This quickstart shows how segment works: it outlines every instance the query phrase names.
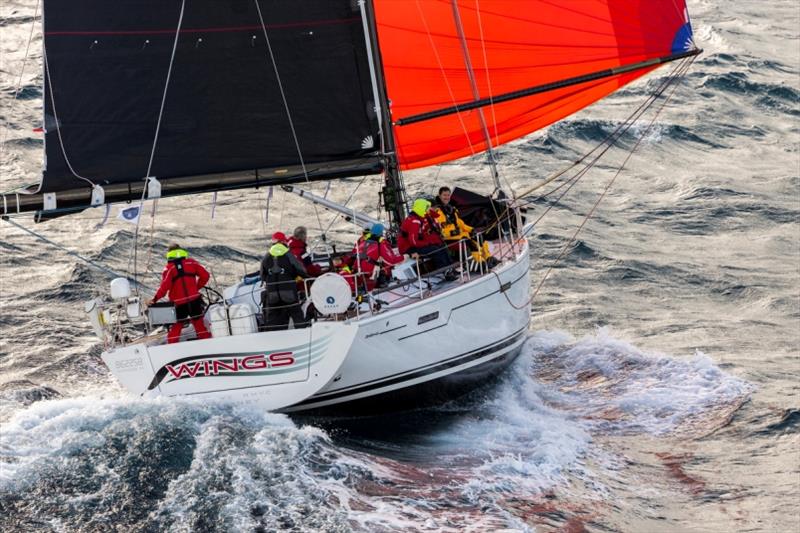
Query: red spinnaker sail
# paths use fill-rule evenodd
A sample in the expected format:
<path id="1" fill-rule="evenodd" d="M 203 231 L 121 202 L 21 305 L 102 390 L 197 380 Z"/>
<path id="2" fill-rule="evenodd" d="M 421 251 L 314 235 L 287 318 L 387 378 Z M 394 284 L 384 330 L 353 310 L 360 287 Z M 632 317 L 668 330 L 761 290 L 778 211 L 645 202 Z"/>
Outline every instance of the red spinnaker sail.
<path id="1" fill-rule="evenodd" d="M 381 53 L 401 169 L 418 168 L 478 153 L 488 149 L 479 110 L 464 111 L 415 123 L 397 126 L 404 118 L 559 81 L 687 51 L 694 48 L 685 0 L 374 0 Z M 651 66 L 628 72 L 483 107 L 482 112 L 493 146 L 508 142 L 568 116 L 655 68 Z M 477 90 L 477 99 L 470 77 L 470 70 Z"/>

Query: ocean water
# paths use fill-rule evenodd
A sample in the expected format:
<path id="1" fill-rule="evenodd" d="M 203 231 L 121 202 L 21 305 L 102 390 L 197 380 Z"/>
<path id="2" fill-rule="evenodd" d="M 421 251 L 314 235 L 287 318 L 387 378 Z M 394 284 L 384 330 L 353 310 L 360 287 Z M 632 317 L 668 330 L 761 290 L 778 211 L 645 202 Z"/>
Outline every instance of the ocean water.
<path id="1" fill-rule="evenodd" d="M 4 531 L 600 531 L 796 531 L 800 526 L 800 10 L 795 1 L 689 1 L 698 45 L 704 50 L 599 208 L 533 300 L 531 331 L 521 356 L 498 383 L 441 407 L 377 420 L 330 423 L 185 400 L 140 401 L 125 394 L 106 371 L 82 309 L 83 302 L 106 291 L 107 279 L 81 262 L 0 223 L 0 528 Z M 221 193 L 212 219 L 211 195 L 161 201 L 155 219 L 143 219 L 139 269 L 155 284 L 163 245 L 177 239 L 214 272 L 223 286 L 257 264 L 268 233 L 306 223 L 313 238 L 332 221 L 331 240 L 344 245 L 356 237 L 351 227 L 276 191 L 265 223 L 265 191 Z M 36 0 L 5 0 L 0 7 L 0 117 L 3 145 L 0 163 L 3 190 L 37 180 L 42 154 L 41 125 L 41 36 L 35 25 L 30 55 L 23 66 Z M 518 192 L 570 163 L 608 135 L 668 73 L 663 68 L 581 113 L 500 149 L 502 177 Z M 538 225 L 532 238 L 533 284 L 538 284 L 627 153 L 624 149 L 611 152 Z M 127 270 L 133 226 L 114 218 L 100 228 L 101 213 L 88 212 L 35 226 L 37 231 L 117 270 Z M 489 191 L 491 180 L 482 158 L 406 175 L 410 191 L 430 192 L 443 183 Z M 331 196 L 366 211 L 376 209 L 378 180 L 349 179 L 333 185 Z M 643 122 L 621 141 L 629 149 L 647 126 Z M 533 203 L 533 218 L 549 204 Z"/>

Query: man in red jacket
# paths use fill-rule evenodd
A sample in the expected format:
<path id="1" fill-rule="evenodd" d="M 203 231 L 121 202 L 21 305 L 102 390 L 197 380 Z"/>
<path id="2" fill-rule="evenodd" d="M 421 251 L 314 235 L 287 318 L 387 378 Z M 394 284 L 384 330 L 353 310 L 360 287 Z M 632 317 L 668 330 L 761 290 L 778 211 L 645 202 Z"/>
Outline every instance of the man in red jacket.
<path id="1" fill-rule="evenodd" d="M 307 230 L 305 226 L 298 226 L 294 231 L 292 237 L 289 238 L 287 244 L 291 253 L 302 263 L 310 277 L 316 277 L 320 276 L 322 272 L 321 267 L 313 262 L 307 248 Z"/>
<path id="2" fill-rule="evenodd" d="M 413 204 L 412 211 L 403 221 L 400 227 L 400 234 L 398 238 L 398 247 L 401 254 L 417 254 L 423 259 L 431 259 L 436 269 L 442 269 L 450 265 L 451 261 L 445 244 L 441 237 L 438 225 L 428 213 L 432 203 L 424 199 L 416 199 Z M 447 278 L 453 277 L 449 271 Z"/>
<path id="3" fill-rule="evenodd" d="M 196 261 L 188 256 L 188 252 L 177 244 L 173 244 L 168 249 L 166 256 L 168 261 L 162 273 L 162 281 L 155 295 L 147 304 L 151 305 L 168 294 L 169 300 L 175 304 L 177 321 L 168 331 L 167 339 L 168 343 L 174 343 L 180 340 L 181 330 L 188 320 L 192 321 L 198 339 L 206 339 L 211 337 L 204 324 L 203 318 L 204 312 L 204 306 L 199 290 L 207 284 L 210 276 L 208 272 Z"/>

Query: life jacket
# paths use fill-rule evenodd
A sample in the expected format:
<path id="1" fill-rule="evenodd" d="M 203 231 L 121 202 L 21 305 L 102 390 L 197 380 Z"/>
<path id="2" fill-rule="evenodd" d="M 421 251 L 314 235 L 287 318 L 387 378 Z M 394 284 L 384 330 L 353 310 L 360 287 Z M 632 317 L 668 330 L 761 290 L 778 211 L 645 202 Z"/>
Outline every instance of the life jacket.
<path id="1" fill-rule="evenodd" d="M 347 282 L 351 289 L 351 292 L 356 293 L 357 289 L 357 283 L 356 281 L 357 275 L 353 273 L 349 266 L 346 265 L 339 269 L 338 274 L 344 278 Z"/>
<path id="2" fill-rule="evenodd" d="M 207 284 L 210 274 L 194 259 L 186 257 L 181 257 L 174 259 L 170 259 L 162 273 L 162 281 L 154 298 L 155 302 L 169 293 L 169 300 L 178 305 L 188 303 L 201 297 L 199 290 Z"/>
<path id="3" fill-rule="evenodd" d="M 287 244 L 290 252 L 302 262 L 307 271 L 310 276 L 315 277 L 319 276 L 322 272 L 321 267 L 313 262 L 305 241 L 294 237 L 289 237 Z"/>
<path id="4" fill-rule="evenodd" d="M 439 204 L 434 209 L 436 222 L 440 225 L 442 238 L 447 241 L 454 240 L 458 240 L 469 237 L 472 227 L 467 225 L 460 217 L 456 208 L 450 204 L 446 205 Z"/>
<path id="5" fill-rule="evenodd" d="M 398 248 L 401 254 L 407 253 L 410 248 L 418 249 L 426 246 L 443 244 L 438 232 L 438 227 L 429 215 L 422 217 L 416 213 L 412 213 L 401 223 L 398 239 Z"/>
<path id="6" fill-rule="evenodd" d="M 269 305 L 288 304 L 299 302 L 297 287 L 295 280 L 301 273 L 295 266 L 288 255 L 289 248 L 281 243 L 275 243 L 270 249 L 262 264 L 262 280 L 265 284 L 266 301 Z"/>
<path id="7" fill-rule="evenodd" d="M 384 264 L 384 271 L 389 274 L 393 265 L 403 262 L 403 256 L 395 254 L 388 242 L 382 237 L 372 237 L 357 244 L 358 257 L 360 261 L 360 271 L 369 275 L 374 272 L 375 268 L 382 260 Z"/>
<path id="8" fill-rule="evenodd" d="M 294 237 L 290 237 L 287 244 L 290 252 L 297 258 L 305 263 L 310 262 L 310 258 L 307 252 L 307 243 L 300 239 Z"/>

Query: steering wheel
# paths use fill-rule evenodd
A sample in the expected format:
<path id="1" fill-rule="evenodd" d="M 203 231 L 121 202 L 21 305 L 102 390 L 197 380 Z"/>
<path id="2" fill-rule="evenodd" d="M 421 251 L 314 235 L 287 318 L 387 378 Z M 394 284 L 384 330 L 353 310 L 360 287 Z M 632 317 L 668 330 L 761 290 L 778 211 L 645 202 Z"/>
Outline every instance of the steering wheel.
<path id="1" fill-rule="evenodd" d="M 224 299 L 223 295 L 216 290 L 210 287 L 206 286 L 200 290 L 204 291 L 204 295 L 209 305 L 225 300 Z"/>

